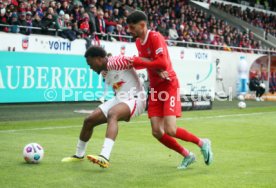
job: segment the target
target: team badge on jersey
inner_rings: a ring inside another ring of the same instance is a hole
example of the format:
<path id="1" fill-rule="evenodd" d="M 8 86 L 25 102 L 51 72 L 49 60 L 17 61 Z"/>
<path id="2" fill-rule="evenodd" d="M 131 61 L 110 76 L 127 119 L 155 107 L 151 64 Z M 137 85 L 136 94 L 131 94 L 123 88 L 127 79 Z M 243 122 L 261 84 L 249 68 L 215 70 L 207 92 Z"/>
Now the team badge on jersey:
<path id="1" fill-rule="evenodd" d="M 120 81 L 115 83 L 114 83 L 112 87 L 113 87 L 114 90 L 116 90 L 120 89 L 125 82 L 124 81 Z"/>
<path id="2" fill-rule="evenodd" d="M 147 48 L 147 54 L 150 55 L 151 53 L 151 52 L 150 48 Z"/>

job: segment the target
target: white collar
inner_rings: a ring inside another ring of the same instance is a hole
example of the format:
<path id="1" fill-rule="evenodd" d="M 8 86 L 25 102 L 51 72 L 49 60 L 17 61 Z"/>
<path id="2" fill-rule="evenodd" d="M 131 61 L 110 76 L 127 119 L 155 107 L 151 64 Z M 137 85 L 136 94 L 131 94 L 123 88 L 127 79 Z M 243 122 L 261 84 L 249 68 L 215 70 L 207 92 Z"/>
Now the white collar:
<path id="1" fill-rule="evenodd" d="M 147 41 L 150 31 L 151 30 L 147 30 L 147 32 L 144 40 L 141 44 L 141 45 L 145 45 Z"/>

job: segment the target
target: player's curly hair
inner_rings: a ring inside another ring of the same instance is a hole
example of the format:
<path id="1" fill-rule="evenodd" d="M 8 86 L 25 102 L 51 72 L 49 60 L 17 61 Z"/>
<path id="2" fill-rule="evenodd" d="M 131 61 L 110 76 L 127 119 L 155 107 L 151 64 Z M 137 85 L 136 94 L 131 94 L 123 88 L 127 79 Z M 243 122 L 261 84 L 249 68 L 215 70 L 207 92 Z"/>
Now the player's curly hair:
<path id="1" fill-rule="evenodd" d="M 148 19 L 146 14 L 142 11 L 138 10 L 136 10 L 130 13 L 130 14 L 127 18 L 127 23 L 130 24 L 136 24 L 141 21 L 146 21 L 146 23 Z"/>
<path id="2" fill-rule="evenodd" d="M 103 57 L 103 58 L 107 56 L 107 53 L 106 52 L 102 47 L 98 46 L 92 46 L 90 47 L 89 47 L 85 53 L 84 57 L 86 58 L 89 57 Z"/>

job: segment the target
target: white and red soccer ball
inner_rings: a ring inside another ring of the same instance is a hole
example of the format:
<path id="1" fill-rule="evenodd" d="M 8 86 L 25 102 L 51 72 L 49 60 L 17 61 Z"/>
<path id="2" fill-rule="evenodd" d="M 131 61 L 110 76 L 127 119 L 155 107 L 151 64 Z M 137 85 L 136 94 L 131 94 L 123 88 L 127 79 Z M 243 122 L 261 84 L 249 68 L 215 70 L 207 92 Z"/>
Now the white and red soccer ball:
<path id="1" fill-rule="evenodd" d="M 44 154 L 44 150 L 42 146 L 36 143 L 30 143 L 26 145 L 23 150 L 23 156 L 26 162 L 29 163 L 37 163 L 41 162 L 42 158 L 43 160 Z"/>

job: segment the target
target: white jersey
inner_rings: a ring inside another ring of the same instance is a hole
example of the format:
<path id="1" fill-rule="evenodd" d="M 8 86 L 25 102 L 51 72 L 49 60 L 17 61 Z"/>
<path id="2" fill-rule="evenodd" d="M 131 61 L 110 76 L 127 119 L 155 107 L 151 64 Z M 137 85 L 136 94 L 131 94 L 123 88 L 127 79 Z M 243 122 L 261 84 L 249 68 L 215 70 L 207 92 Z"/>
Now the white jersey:
<path id="1" fill-rule="evenodd" d="M 117 56 L 108 58 L 107 69 L 107 73 L 105 77 L 106 81 L 106 84 L 112 86 L 116 94 L 116 96 L 100 105 L 99 107 L 107 118 L 108 116 L 109 110 L 114 106 L 120 103 L 125 103 L 129 107 L 130 111 L 130 118 L 138 116 L 144 112 L 146 105 L 146 94 L 137 74 L 135 70 L 129 66 L 129 61 L 123 56 Z"/>
<path id="2" fill-rule="evenodd" d="M 125 100 L 126 99 L 131 99 L 144 96 L 145 94 L 144 89 L 136 72 L 134 69 L 129 67 L 129 63 L 124 56 L 116 56 L 108 58 L 107 70 L 108 68 L 107 74 L 105 78 L 106 79 L 106 83 L 114 89 L 117 98 Z"/>

